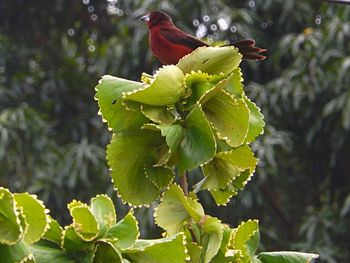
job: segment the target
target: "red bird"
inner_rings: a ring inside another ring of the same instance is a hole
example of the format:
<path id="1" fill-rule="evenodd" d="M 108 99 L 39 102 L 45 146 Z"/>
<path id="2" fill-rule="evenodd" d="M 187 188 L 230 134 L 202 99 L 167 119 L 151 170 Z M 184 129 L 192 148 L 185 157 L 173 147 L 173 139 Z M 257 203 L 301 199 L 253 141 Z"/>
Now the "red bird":
<path id="1" fill-rule="evenodd" d="M 190 53 L 199 47 L 204 46 L 209 46 L 208 44 L 182 31 L 174 25 L 169 15 L 160 11 L 153 11 L 139 19 L 146 22 L 149 30 L 149 44 L 154 55 L 164 64 L 175 64 L 184 56 Z M 240 53 L 243 55 L 243 59 L 258 60 L 263 60 L 267 57 L 259 54 L 267 50 L 255 46 L 255 40 L 247 39 L 228 44 L 223 46 L 231 45 L 238 48 Z"/>

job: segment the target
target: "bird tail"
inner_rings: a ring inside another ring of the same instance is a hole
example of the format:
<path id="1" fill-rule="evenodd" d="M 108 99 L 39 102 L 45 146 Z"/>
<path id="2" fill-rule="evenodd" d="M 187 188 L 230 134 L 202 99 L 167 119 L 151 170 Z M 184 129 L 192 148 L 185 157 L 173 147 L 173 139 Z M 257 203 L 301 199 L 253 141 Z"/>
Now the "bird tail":
<path id="1" fill-rule="evenodd" d="M 252 60 L 265 60 L 266 58 L 267 57 L 261 54 L 267 50 L 255 46 L 255 41 L 251 39 L 245 39 L 247 40 L 242 40 L 228 44 L 222 46 L 233 46 L 238 48 L 240 53 L 243 55 L 243 59 Z"/>

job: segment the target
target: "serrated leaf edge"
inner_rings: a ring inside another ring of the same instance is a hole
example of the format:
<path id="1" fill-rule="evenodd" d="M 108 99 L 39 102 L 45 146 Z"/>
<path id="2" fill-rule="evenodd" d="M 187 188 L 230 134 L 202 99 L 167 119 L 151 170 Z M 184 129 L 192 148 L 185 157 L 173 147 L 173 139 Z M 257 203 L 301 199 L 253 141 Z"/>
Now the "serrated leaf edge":
<path id="1" fill-rule="evenodd" d="M 239 145 L 232 146 L 232 142 L 231 141 L 227 136 L 223 136 L 218 130 L 212 122 L 207 118 L 207 119 L 211 126 L 214 131 L 216 132 L 218 139 L 223 140 L 229 145 L 231 146 L 229 147 L 236 148 L 241 146 L 244 144 L 248 134 L 249 129 L 249 125 L 245 133 L 245 135 L 243 139 L 242 138 L 242 143 Z M 250 113 L 249 109 L 244 100 L 239 98 L 235 98 L 233 95 L 229 94 L 226 90 L 222 89 L 221 91 L 232 98 L 235 101 L 241 100 L 246 106 L 249 113 L 250 115 Z M 203 109 L 202 111 L 205 113 Z M 249 116 L 248 119 L 249 121 Z"/>
<path id="2" fill-rule="evenodd" d="M 255 106 L 258 111 L 259 115 L 260 115 L 262 120 L 264 124 L 262 128 L 262 130 L 259 134 L 258 133 L 252 141 L 247 141 L 247 143 L 250 143 L 255 140 L 255 138 L 259 136 L 260 135 L 264 134 L 265 129 L 264 128 L 266 123 L 265 122 L 265 118 L 261 111 L 260 107 L 257 106 L 256 103 L 249 99 L 249 97 L 244 94 L 243 97 L 243 99 L 246 105 L 245 99 L 246 100 L 247 100 Z M 249 109 L 249 113 L 250 115 L 251 111 L 248 106 L 247 104 L 248 111 Z M 249 131 L 249 127 L 248 130 L 247 135 Z"/>
<path id="3" fill-rule="evenodd" d="M 2 190 L 11 195 L 12 199 L 12 206 L 14 213 L 16 217 L 16 222 L 19 226 L 20 228 L 20 232 L 21 232 L 16 241 L 10 242 L 9 242 L 6 240 L 0 240 L 0 244 L 11 245 L 13 245 L 20 241 L 24 235 L 25 231 L 26 230 L 22 228 L 20 218 L 19 220 L 19 216 L 22 214 L 18 211 L 15 199 L 13 193 L 10 192 L 7 188 L 1 187 L 0 186 L 0 191 Z"/>
<path id="4" fill-rule="evenodd" d="M 176 65 L 177 67 L 177 65 L 188 57 L 195 53 L 198 53 L 200 49 L 204 49 L 209 47 L 205 46 L 202 46 L 200 47 L 199 47 L 192 52 L 184 56 L 180 59 Z M 225 46 L 229 48 L 230 48 L 235 51 L 236 51 L 239 56 L 240 56 L 240 60 L 242 60 L 242 55 L 239 51 L 239 49 L 233 46 Z M 212 47 L 210 48 L 222 48 L 220 47 L 210 46 Z"/>
<path id="5" fill-rule="evenodd" d="M 108 195 L 104 194 L 99 194 L 95 196 L 96 197 L 91 198 L 90 203 L 90 208 L 91 212 L 92 212 L 91 208 L 93 200 L 95 200 L 99 198 L 100 197 L 106 198 L 110 203 L 112 206 L 113 207 L 112 212 L 114 217 L 116 221 L 114 224 L 106 223 L 107 227 L 109 228 L 117 222 L 117 216 L 114 204 L 112 200 Z M 104 221 L 109 222 L 110 219 L 108 218 L 104 218 Z"/>
<path id="6" fill-rule="evenodd" d="M 163 66 L 157 69 L 157 71 L 153 75 L 154 79 L 151 80 L 150 84 L 146 84 L 142 82 L 140 82 L 140 84 L 142 83 L 143 85 L 143 87 L 141 87 L 138 89 L 132 90 L 134 91 L 124 92 L 122 94 L 122 99 L 127 99 L 127 95 L 128 96 L 135 94 L 139 92 L 151 88 L 154 83 L 157 79 L 159 74 L 163 69 L 170 68 L 175 66 L 176 67 L 180 70 L 182 70 L 176 66 L 174 65 L 163 65 Z"/>
<path id="7" fill-rule="evenodd" d="M 231 238 L 229 242 L 229 244 L 231 244 L 234 249 L 235 245 L 235 237 L 238 231 L 241 226 L 247 223 L 254 222 L 256 222 L 258 226 L 258 228 L 255 230 L 250 234 L 245 242 L 251 238 L 256 232 L 259 232 L 259 224 L 259 220 L 255 219 L 249 219 L 249 220 L 241 222 L 235 229 L 233 229 L 231 236 Z M 239 250 L 240 255 L 243 256 L 241 250 Z M 246 250 L 246 247 L 245 248 Z"/>
<path id="8" fill-rule="evenodd" d="M 153 217 L 154 217 L 154 221 L 156 225 L 163 229 L 163 227 L 159 225 L 157 221 L 158 215 L 158 211 L 159 205 L 163 203 L 165 196 L 166 192 L 173 186 L 174 186 L 181 190 L 182 194 L 183 192 L 183 191 L 180 186 L 174 183 L 173 184 L 169 184 L 169 185 L 163 192 L 160 199 L 159 204 L 154 210 Z M 199 218 L 199 220 L 197 220 L 194 218 L 192 216 L 187 210 L 185 207 L 184 208 L 189 215 L 189 218 L 193 218 L 196 223 L 197 221 L 197 224 L 200 220 L 202 218 Z M 184 194 L 185 199 L 189 199 L 193 201 L 197 201 L 197 200 L 189 196 L 185 196 Z M 166 230 L 164 228 L 165 232 L 166 234 Z"/>
<path id="9" fill-rule="evenodd" d="M 97 238 L 95 237 L 98 237 L 100 230 L 99 224 L 98 223 L 90 208 L 91 207 L 86 204 L 81 202 L 82 201 L 73 200 L 72 202 L 67 205 L 68 206 L 72 204 L 74 202 L 78 204 L 80 204 L 79 205 L 69 208 L 68 208 L 72 217 L 73 221 L 73 222 L 71 225 L 73 228 L 75 232 L 83 241 L 87 241 L 88 242 L 93 240 Z M 75 223 L 75 219 L 72 214 L 73 210 L 77 208 L 87 208 L 95 220 L 97 228 L 97 233 L 93 236 L 91 238 L 87 238 L 82 234 L 78 231 L 80 226 L 81 225 L 76 222 Z"/>
<path id="10" fill-rule="evenodd" d="M 34 260 L 35 263 L 36 261 L 34 257 L 33 253 L 31 253 L 28 255 L 20 261 L 18 262 L 20 263 L 24 263 L 28 261 L 26 260 Z"/>
<path id="11" fill-rule="evenodd" d="M 32 244 L 38 241 L 44 236 L 46 232 L 49 228 L 49 224 L 50 220 L 48 215 L 50 211 L 50 210 L 46 208 L 42 200 L 38 199 L 37 195 L 33 194 L 25 193 L 14 193 L 13 196 L 17 206 L 17 203 L 15 199 L 15 195 L 18 194 L 26 194 L 34 199 L 43 209 L 45 215 L 46 221 L 46 223 L 43 231 L 40 237 L 36 239 L 35 239 L 29 243 L 26 242 L 26 244 Z M 22 215 L 26 226 L 24 231 L 23 234 L 22 238 L 23 240 L 28 232 L 28 227 L 29 225 L 26 218 L 25 214 L 24 214 L 22 206 L 21 207 L 18 203 L 18 209 L 20 209 Z"/>

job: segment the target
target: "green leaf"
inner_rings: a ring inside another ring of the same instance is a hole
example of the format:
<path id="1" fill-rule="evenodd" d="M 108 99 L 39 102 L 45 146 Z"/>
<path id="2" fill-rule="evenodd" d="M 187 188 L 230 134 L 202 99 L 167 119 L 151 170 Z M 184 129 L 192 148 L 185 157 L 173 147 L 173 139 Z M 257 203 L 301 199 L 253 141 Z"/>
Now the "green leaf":
<path id="1" fill-rule="evenodd" d="M 35 244 L 31 247 L 31 248 L 33 252 L 35 259 L 37 263 L 43 263 L 47 262 L 54 263 L 76 263 L 77 261 L 70 255 L 65 251 L 61 250 L 62 249 L 52 247 Z"/>
<path id="2" fill-rule="evenodd" d="M 188 254 L 190 258 L 190 262 L 193 263 L 201 263 L 201 259 L 202 247 L 197 244 L 198 243 L 192 242 L 188 242 L 190 243 L 186 243 L 187 253 Z"/>
<path id="3" fill-rule="evenodd" d="M 10 263 L 19 262 L 31 256 L 32 255 L 30 249 L 23 241 L 19 241 L 19 242 L 13 245 L 10 245 L 0 244 L 0 248 L 1 262 L 4 263 Z"/>
<path id="4" fill-rule="evenodd" d="M 141 88 L 135 91 L 127 92 L 124 96 L 126 100 L 132 100 L 150 105 L 158 106 L 162 106 L 174 104 L 179 101 L 181 97 L 185 95 L 185 88 L 183 84 L 183 80 L 184 76 L 183 72 L 177 67 L 173 65 L 167 65 L 169 66 L 164 66 L 155 74 L 155 78 L 150 85 L 146 84 Z"/>
<path id="5" fill-rule="evenodd" d="M 247 144 L 248 143 L 254 141 L 256 137 L 264 132 L 264 125 L 265 127 L 264 117 L 261 113 L 259 108 L 257 107 L 255 103 L 251 102 L 248 97 L 245 96 L 244 98 L 246 105 L 247 105 L 250 112 L 249 117 L 249 127 L 246 139 Z"/>
<path id="6" fill-rule="evenodd" d="M 186 75 L 184 81 L 187 89 L 191 91 L 190 95 L 185 101 L 186 108 L 189 108 L 199 101 L 201 97 L 202 97 L 216 87 L 218 82 L 219 82 L 225 77 L 222 75 L 211 75 L 207 73 L 199 71 L 194 73 L 194 71 L 189 74 Z"/>
<path id="7" fill-rule="evenodd" d="M 68 226 L 66 226 L 64 231 L 63 232 L 62 244 L 61 247 L 68 252 L 86 251 L 92 247 L 94 243 L 83 240 L 78 234 L 77 234 L 72 225 Z"/>
<path id="8" fill-rule="evenodd" d="M 157 225 L 158 225 L 167 231 L 168 235 L 172 235 L 178 233 L 181 229 L 184 223 L 187 219 L 192 218 L 197 222 L 199 222 L 204 213 L 202 206 L 195 200 L 189 197 L 185 197 L 180 187 L 176 185 L 172 185 L 164 194 L 163 198 L 161 200 L 160 205 L 156 208 L 155 217 L 155 221 Z"/>
<path id="9" fill-rule="evenodd" d="M 196 188 L 211 190 L 216 190 L 224 188 L 235 179 L 240 175 L 240 173 L 246 170 L 254 171 L 257 161 L 253 153 L 248 145 L 244 145 L 244 146 L 230 150 L 231 151 L 217 153 L 214 159 L 208 163 L 203 166 L 203 172 L 205 177 L 202 181 L 197 184 Z M 196 189 L 197 192 L 200 189 Z"/>
<path id="10" fill-rule="evenodd" d="M 205 216 L 205 221 L 202 228 L 203 234 L 203 238 L 202 236 L 203 241 L 204 261 L 204 263 L 209 263 L 218 252 L 220 248 L 223 237 L 223 226 L 220 221 L 217 218 L 209 216 Z"/>
<path id="11" fill-rule="evenodd" d="M 137 240 L 136 244 L 130 249 L 125 252 L 132 262 L 139 263 L 184 263 L 187 256 L 185 252 L 184 237 L 182 233 L 177 233 L 179 234 L 166 238 L 159 239 L 153 240 Z"/>
<path id="12" fill-rule="evenodd" d="M 7 244 L 9 245 L 14 244 L 22 237 L 23 232 L 18 215 L 18 211 L 17 213 L 13 195 L 6 189 L 0 186 L 0 244 Z"/>
<path id="13" fill-rule="evenodd" d="M 49 219 L 47 215 L 47 211 L 44 206 L 42 201 L 38 200 L 36 196 L 25 193 L 15 193 L 14 196 L 17 205 L 20 209 L 25 221 L 25 229 L 23 238 L 26 243 L 29 244 L 35 243 L 37 241 L 44 235 L 49 226 Z"/>
<path id="14" fill-rule="evenodd" d="M 218 252 L 214 258 L 212 259 L 211 263 L 226 263 L 233 262 L 233 258 L 232 256 L 228 256 L 227 253 L 229 248 L 229 244 L 233 230 L 227 226 L 224 225 L 223 232 L 223 236 L 219 251 Z"/>
<path id="15" fill-rule="evenodd" d="M 69 205 L 68 203 L 68 208 L 73 219 L 73 226 L 75 231 L 77 235 L 85 241 L 90 241 L 94 239 L 98 236 L 99 232 L 99 226 L 95 218 L 90 209 L 87 205 L 80 202 L 78 202 L 74 200 Z"/>
<path id="16" fill-rule="evenodd" d="M 43 237 L 45 239 L 53 242 L 59 245 L 61 244 L 63 235 L 63 230 L 61 226 L 59 225 L 57 221 L 53 219 L 49 216 L 50 221 L 49 224 L 49 228 L 45 233 Z"/>
<path id="17" fill-rule="evenodd" d="M 150 180 L 147 177 L 144 169 L 147 155 L 150 154 L 150 150 L 160 145 L 163 139 L 158 132 L 147 130 L 141 130 L 130 133 L 126 133 L 114 134 L 110 144 L 107 147 L 107 156 L 108 164 L 112 171 L 112 175 L 115 186 L 123 200 L 134 205 L 142 205 L 149 204 L 155 200 L 160 194 L 160 189 Z"/>
<path id="18" fill-rule="evenodd" d="M 239 190 L 242 190 L 247 183 L 250 179 L 252 175 L 252 171 L 248 170 L 247 170 L 243 172 L 242 172 L 228 185 L 224 188 L 223 188 L 216 190 L 212 190 L 210 191 L 215 201 L 218 205 L 225 205 L 229 200 L 232 196 L 237 195 Z"/>
<path id="19" fill-rule="evenodd" d="M 214 86 L 213 87 L 212 89 L 208 90 L 204 93 L 203 94 L 199 99 L 199 104 L 203 105 L 209 100 L 216 95 L 221 93 L 221 92 L 227 84 L 227 81 L 228 83 L 229 79 L 223 79 Z"/>
<path id="20" fill-rule="evenodd" d="M 100 80 L 98 85 L 94 88 L 97 92 L 96 96 L 98 99 L 103 98 L 115 97 L 112 99 L 116 99 L 122 97 L 123 94 L 129 92 L 137 90 L 143 87 L 145 85 L 141 82 L 137 82 L 124 79 L 108 75 L 104 75 Z"/>
<path id="21" fill-rule="evenodd" d="M 238 192 L 234 190 L 235 191 L 230 191 L 226 188 L 223 189 L 213 190 L 210 191 L 210 192 L 215 201 L 217 205 L 220 205 L 225 206 L 230 200 L 235 194 L 236 196 Z"/>
<path id="22" fill-rule="evenodd" d="M 264 252 L 259 254 L 257 258 L 263 263 L 308 263 L 315 259 L 319 257 L 317 254 L 304 253 L 291 251 L 280 251 L 278 252 Z"/>
<path id="23" fill-rule="evenodd" d="M 164 106 L 156 106 L 146 105 L 142 105 L 141 108 L 142 113 L 149 119 L 154 122 L 160 124 L 171 124 L 175 122 L 176 118 L 174 114 L 174 111 L 170 110 L 168 107 Z"/>
<path id="24" fill-rule="evenodd" d="M 178 124 L 175 124 L 171 125 L 161 125 L 157 126 L 161 131 L 161 135 L 165 137 L 166 138 L 166 142 L 172 152 L 176 151 L 181 142 L 181 141 L 183 137 L 183 130 L 184 130 L 182 126 Z"/>
<path id="25" fill-rule="evenodd" d="M 113 129 L 116 132 L 126 130 L 132 127 L 140 127 L 143 123 L 147 122 L 147 118 L 139 112 L 126 109 L 122 102 L 122 96 L 124 92 L 132 91 L 137 90 L 143 87 L 145 85 L 143 83 L 131 81 L 123 79 L 110 76 L 103 76 L 96 88 L 97 93 L 96 94 L 95 99 L 97 99 L 99 107 L 104 120 L 108 122 L 108 127 Z"/>
<path id="26" fill-rule="evenodd" d="M 255 253 L 258 248 L 260 240 L 258 221 L 256 220 L 249 220 L 247 221 L 242 223 L 235 229 L 234 230 L 231 241 L 231 246 L 236 250 L 240 250 L 242 256 L 244 257 L 248 257 L 251 259 L 254 257 Z"/>
<path id="27" fill-rule="evenodd" d="M 33 255 L 34 254 L 30 254 L 29 256 L 23 259 L 20 263 L 36 263 L 36 261 Z"/>
<path id="28" fill-rule="evenodd" d="M 105 239 L 109 240 L 113 240 L 113 245 L 123 250 L 127 249 L 133 246 L 139 236 L 139 231 L 137 221 L 132 213 L 128 213 L 124 218 L 115 225 L 110 228 L 107 232 L 105 236 Z"/>
<path id="29" fill-rule="evenodd" d="M 100 235 L 103 235 L 112 225 L 116 224 L 116 219 L 117 221 L 116 215 L 115 208 L 112 201 L 108 196 L 104 195 L 99 195 L 91 199 L 91 211 L 97 222 L 99 226 L 100 231 Z"/>
<path id="30" fill-rule="evenodd" d="M 141 75 L 141 81 L 145 84 L 150 84 L 154 81 L 155 77 L 154 76 L 144 72 Z"/>
<path id="31" fill-rule="evenodd" d="M 237 98 L 242 98 L 242 97 L 244 93 L 243 89 L 243 85 L 242 80 L 243 82 L 242 73 L 240 67 L 237 67 L 231 74 L 225 83 L 225 87 L 224 88 L 228 93 Z"/>
<path id="32" fill-rule="evenodd" d="M 147 162 L 146 161 L 144 170 L 146 176 L 158 189 L 162 189 L 167 188 L 174 176 L 174 175 L 171 169 L 163 167 L 160 167 L 151 165 L 155 163 L 154 159 L 149 159 L 151 160 Z"/>
<path id="33" fill-rule="evenodd" d="M 177 65 L 185 74 L 194 71 L 199 71 L 205 72 L 212 75 L 217 74 L 222 74 L 227 75 L 233 71 L 238 66 L 241 61 L 242 55 L 238 53 L 238 49 L 231 46 L 225 47 L 200 47 L 188 55 L 184 57 L 179 61 Z"/>
<path id="34" fill-rule="evenodd" d="M 160 129 L 161 133 L 162 136 L 165 137 L 166 143 L 169 148 L 164 148 L 160 153 L 159 160 L 158 158 L 157 166 L 165 166 L 170 167 L 175 166 L 176 163 L 174 156 L 180 144 L 183 137 L 183 132 L 184 130 L 182 126 L 178 124 L 173 124 L 171 125 L 158 125 L 157 128 Z"/>
<path id="35" fill-rule="evenodd" d="M 196 104 L 188 115 L 185 121 L 182 134 L 182 139 L 179 146 L 178 153 L 177 151 L 179 172 L 181 175 L 184 171 L 193 169 L 203 164 L 213 158 L 215 154 L 216 150 L 216 144 L 214 135 L 211 129 L 210 125 L 203 112 L 199 104 Z"/>
<path id="36" fill-rule="evenodd" d="M 221 92 L 212 97 L 203 106 L 203 110 L 205 115 L 212 124 L 216 131 L 218 138 L 224 140 L 232 147 L 237 147 L 243 144 L 247 135 L 248 130 L 249 126 L 249 111 L 245 103 L 242 99 L 236 99 L 226 92 L 222 91 Z"/>
<path id="37" fill-rule="evenodd" d="M 114 247 L 112 244 L 106 241 L 99 241 L 96 247 L 96 251 L 94 254 L 93 263 L 122 263 L 122 258 L 120 254 Z"/>

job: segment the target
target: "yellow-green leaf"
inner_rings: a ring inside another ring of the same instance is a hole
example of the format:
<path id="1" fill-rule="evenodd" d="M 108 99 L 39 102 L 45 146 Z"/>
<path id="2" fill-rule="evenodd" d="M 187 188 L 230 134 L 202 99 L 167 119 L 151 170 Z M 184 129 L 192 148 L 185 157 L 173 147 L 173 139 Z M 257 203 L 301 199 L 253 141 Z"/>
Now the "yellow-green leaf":
<path id="1" fill-rule="evenodd" d="M 141 112 L 148 118 L 152 121 L 159 124 L 171 124 L 175 122 L 176 118 L 174 114 L 174 110 L 170 110 L 168 107 L 164 106 L 156 106 L 146 105 L 142 105 L 141 108 Z"/>
<path id="2" fill-rule="evenodd" d="M 144 169 L 147 155 L 150 154 L 151 149 L 158 146 L 162 143 L 163 139 L 160 134 L 161 133 L 150 130 L 140 130 L 135 132 L 115 134 L 107 148 L 107 157 L 108 163 L 112 171 L 111 173 L 114 184 L 123 200 L 133 205 L 142 205 L 149 204 L 155 200 L 160 194 L 160 189 L 149 179 L 147 177 Z"/>
<path id="3" fill-rule="evenodd" d="M 36 196 L 25 193 L 15 193 L 14 196 L 16 203 L 17 207 L 19 207 L 23 216 L 25 224 L 25 230 L 23 238 L 26 243 L 29 244 L 35 243 L 37 241 L 44 235 L 49 226 L 49 219 L 47 215 L 47 211 L 44 206 L 43 202 L 37 199 Z"/>
<path id="4" fill-rule="evenodd" d="M 88 241 L 83 240 L 76 232 L 72 224 L 71 226 L 66 226 L 63 232 L 63 235 L 61 247 L 66 251 L 69 252 L 74 252 L 87 250 L 93 246 L 93 243 Z"/>
<path id="5" fill-rule="evenodd" d="M 111 226 L 115 224 L 117 219 L 116 215 L 115 208 L 112 201 L 108 196 L 104 195 L 99 195 L 91 199 L 91 211 L 97 222 L 99 226 L 100 231 L 100 235 L 103 235 Z"/>
<path id="6" fill-rule="evenodd" d="M 243 85 L 242 80 L 243 82 L 242 73 L 240 67 L 237 67 L 231 74 L 228 78 L 224 88 L 227 92 L 237 98 L 242 98 L 242 97 L 244 93 L 243 89 Z"/>
<path id="7" fill-rule="evenodd" d="M 93 263 L 122 263 L 122 257 L 119 251 L 117 251 L 111 243 L 103 240 L 104 241 L 99 241 L 96 247 L 96 250 L 94 254 Z"/>
<path id="8" fill-rule="evenodd" d="M 257 258 L 263 263 L 309 263 L 313 261 L 313 259 L 317 259 L 319 256 L 316 254 L 306 253 L 291 251 L 279 251 L 277 252 L 264 252 L 259 254 Z"/>
<path id="9" fill-rule="evenodd" d="M 231 241 L 231 245 L 235 250 L 239 250 L 242 256 L 244 257 L 253 258 L 257 249 L 258 249 L 260 239 L 258 221 L 256 220 L 248 220 L 248 221 L 241 223 L 233 232 Z"/>
<path id="10" fill-rule="evenodd" d="M 177 66 L 185 73 L 189 73 L 193 71 L 199 71 L 205 72 L 212 75 L 217 74 L 222 74 L 226 75 L 232 72 L 238 66 L 241 61 L 242 55 L 238 51 L 238 49 L 231 46 L 225 47 L 200 47 L 188 55 L 184 57 L 178 62 Z"/>
<path id="11" fill-rule="evenodd" d="M 224 205 L 229 201 L 231 197 L 237 195 L 239 190 L 242 190 L 247 183 L 250 179 L 252 175 L 253 174 L 251 170 L 248 169 L 243 172 L 239 173 L 231 182 L 231 183 L 226 186 L 225 188 L 221 188 L 216 190 L 209 190 L 212 195 L 215 201 L 218 205 Z"/>
<path id="12" fill-rule="evenodd" d="M 117 247 L 122 250 L 128 249 L 128 248 L 132 247 L 135 243 L 140 234 L 139 233 L 138 225 L 136 220 L 132 213 L 128 213 L 124 218 L 115 225 L 110 228 L 107 232 L 105 236 L 105 239 L 110 240 L 110 241 L 113 245 L 113 246 Z"/>
<path id="13" fill-rule="evenodd" d="M 155 220 L 156 224 L 163 228 L 167 231 L 168 235 L 172 235 L 180 231 L 184 223 L 187 219 L 192 218 L 196 221 L 199 222 L 204 213 L 202 206 L 195 200 L 189 197 L 185 197 L 180 187 L 176 185 L 173 185 L 165 192 L 160 204 L 156 210 L 155 215 Z"/>
<path id="14" fill-rule="evenodd" d="M 229 244 L 233 230 L 229 227 L 225 225 L 223 227 L 223 236 L 219 251 L 218 252 L 214 258 L 212 259 L 211 263 L 226 263 L 233 262 L 233 257 L 229 255 L 227 253 L 229 249 Z"/>
<path id="15" fill-rule="evenodd" d="M 203 234 L 202 240 L 203 244 L 204 258 L 203 262 L 205 263 L 209 263 L 219 251 L 223 237 L 223 226 L 220 221 L 216 217 L 206 216 L 205 221 L 202 228 Z"/>
<path id="16" fill-rule="evenodd" d="M 240 173 L 246 170 L 254 171 L 257 161 L 253 153 L 248 145 L 245 145 L 238 148 L 233 149 L 229 151 L 217 153 L 214 159 L 208 163 L 203 166 L 203 172 L 205 177 L 202 181 L 197 184 L 197 188 L 200 187 L 201 189 L 214 190 L 222 189 L 228 186 L 234 179 L 240 175 Z M 198 191 L 199 189 L 195 190 Z"/>
<path id="17" fill-rule="evenodd" d="M 264 127 L 265 123 L 264 121 L 264 117 L 261 113 L 259 108 L 256 105 L 256 104 L 249 100 L 249 98 L 245 96 L 244 98 L 245 102 L 248 107 L 250 113 L 249 114 L 249 127 L 246 139 L 247 144 L 248 143 L 254 141 L 256 137 L 264 132 Z"/>
<path id="18" fill-rule="evenodd" d="M 186 87 L 190 92 L 189 96 L 185 99 L 184 103 L 186 108 L 187 109 L 191 107 L 197 102 L 206 94 L 212 90 L 216 87 L 218 82 L 219 82 L 224 78 L 224 74 L 216 75 L 211 75 L 207 73 L 199 71 L 194 73 L 194 71 L 189 74 L 186 74 L 184 80 Z"/>
<path id="19" fill-rule="evenodd" d="M 194 263 L 201 263 L 201 261 L 202 247 L 200 246 L 195 242 L 188 242 L 190 243 L 186 243 L 186 247 L 188 252 L 187 251 L 188 256 L 189 254 L 190 260 L 189 262 Z"/>
<path id="20" fill-rule="evenodd" d="M 218 138 L 224 140 L 232 147 L 237 147 L 243 144 L 247 135 L 248 131 L 249 123 L 249 112 L 248 108 L 243 100 L 235 98 L 226 92 L 222 91 L 209 99 L 203 106 L 203 110 L 205 115 L 212 124 L 217 134 Z"/>
<path id="21" fill-rule="evenodd" d="M 162 106 L 174 104 L 179 101 L 181 97 L 185 95 L 185 88 L 183 84 L 183 80 L 184 76 L 183 72 L 177 67 L 173 65 L 169 65 L 161 68 L 156 74 L 154 80 L 152 80 L 151 84 L 146 84 L 141 88 L 135 91 L 125 93 L 124 98 L 128 100 L 132 100 L 150 105 L 158 106 Z"/>
<path id="22" fill-rule="evenodd" d="M 17 213 L 13 195 L 6 189 L 0 186 L 0 244 L 15 244 L 22 236 L 23 232 L 18 215 L 18 211 Z"/>
<path id="23" fill-rule="evenodd" d="M 73 219 L 73 226 L 75 231 L 77 235 L 85 241 L 90 241 L 94 239 L 98 236 L 99 232 L 99 226 L 92 212 L 88 206 L 79 202 L 74 201 L 68 205 L 69 210 Z"/>
<path id="24" fill-rule="evenodd" d="M 25 259 L 32 256 L 32 254 L 30 250 L 30 247 L 22 240 L 15 244 L 11 245 L 0 244 L 0 262 L 3 263 L 9 263 L 20 262 Z"/>
<path id="25" fill-rule="evenodd" d="M 96 87 L 96 91 L 95 99 L 97 99 L 100 110 L 104 120 L 108 122 L 108 127 L 112 128 L 116 132 L 126 130 L 132 127 L 140 127 L 143 123 L 147 122 L 147 118 L 143 114 L 139 112 L 126 109 L 122 102 L 122 96 L 124 92 L 126 92 L 140 89 L 140 88 L 144 87 L 144 84 L 139 82 L 131 81 L 111 76 L 103 76 L 99 83 Z"/>
<path id="26" fill-rule="evenodd" d="M 59 245 L 61 244 L 63 235 L 63 230 L 61 226 L 59 225 L 57 221 L 53 219 L 49 216 L 50 219 L 49 228 L 45 233 L 43 237 L 45 239 L 55 243 Z"/>
<path id="27" fill-rule="evenodd" d="M 131 260 L 135 263 L 185 263 L 186 255 L 187 257 L 185 250 L 184 237 L 182 233 L 179 233 L 175 235 L 167 238 L 158 239 L 154 240 L 138 240 L 133 247 L 126 251 L 124 251 Z"/>
<path id="28" fill-rule="evenodd" d="M 32 246 L 31 245 L 32 252 L 33 250 L 34 257 L 37 263 L 42 263 L 46 262 L 55 263 L 76 263 L 77 261 L 75 260 L 73 255 L 68 253 L 68 252 L 58 248 L 46 246 L 37 243 Z M 84 259 L 81 257 L 79 257 L 80 262 L 85 263 Z M 78 251 L 74 251 L 75 253 Z"/>
<path id="29" fill-rule="evenodd" d="M 215 154 L 216 150 L 216 143 L 214 135 L 211 129 L 210 125 L 203 112 L 199 104 L 195 104 L 185 121 L 183 128 L 182 137 L 177 154 L 178 160 L 178 166 L 180 174 L 187 170 L 190 170 L 198 166 L 203 164 L 213 158 Z"/>

